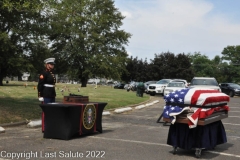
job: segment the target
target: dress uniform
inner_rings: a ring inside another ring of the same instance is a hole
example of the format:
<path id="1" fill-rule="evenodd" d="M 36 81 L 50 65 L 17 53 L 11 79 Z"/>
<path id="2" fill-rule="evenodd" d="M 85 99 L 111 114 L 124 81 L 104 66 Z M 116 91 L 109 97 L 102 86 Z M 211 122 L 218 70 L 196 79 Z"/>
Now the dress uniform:
<path id="1" fill-rule="evenodd" d="M 38 93 L 39 101 L 43 101 L 45 103 L 50 103 L 55 102 L 56 93 L 55 88 L 56 79 L 54 74 L 53 71 L 54 66 L 55 62 L 55 58 L 49 58 L 45 60 L 44 60 L 46 67 L 46 68 L 42 73 L 41 72 L 39 76 L 38 87 Z"/>

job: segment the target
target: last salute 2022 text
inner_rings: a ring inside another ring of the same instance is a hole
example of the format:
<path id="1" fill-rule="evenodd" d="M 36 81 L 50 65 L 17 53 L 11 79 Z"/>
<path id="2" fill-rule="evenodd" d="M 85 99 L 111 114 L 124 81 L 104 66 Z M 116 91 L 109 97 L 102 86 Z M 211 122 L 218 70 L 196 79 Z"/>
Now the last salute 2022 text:
<path id="1" fill-rule="evenodd" d="M 15 152 L 0 151 L 0 158 L 21 159 L 20 158 L 28 159 L 35 158 L 42 158 L 40 159 L 49 158 L 105 158 L 105 151 L 87 151 L 83 152 L 75 151 L 52 151 L 54 152 L 48 151 L 24 151 L 19 153 Z"/>

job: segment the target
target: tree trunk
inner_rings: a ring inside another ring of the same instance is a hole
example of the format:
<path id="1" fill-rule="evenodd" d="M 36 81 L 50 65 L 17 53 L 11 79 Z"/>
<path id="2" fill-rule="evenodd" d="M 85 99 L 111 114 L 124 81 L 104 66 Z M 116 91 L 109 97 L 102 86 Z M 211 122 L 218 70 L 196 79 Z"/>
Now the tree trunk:
<path id="1" fill-rule="evenodd" d="M 87 87 L 87 83 L 88 79 L 85 77 L 81 77 L 81 87 Z"/>
<path id="2" fill-rule="evenodd" d="M 0 86 L 3 86 L 3 78 L 4 78 L 0 73 Z"/>

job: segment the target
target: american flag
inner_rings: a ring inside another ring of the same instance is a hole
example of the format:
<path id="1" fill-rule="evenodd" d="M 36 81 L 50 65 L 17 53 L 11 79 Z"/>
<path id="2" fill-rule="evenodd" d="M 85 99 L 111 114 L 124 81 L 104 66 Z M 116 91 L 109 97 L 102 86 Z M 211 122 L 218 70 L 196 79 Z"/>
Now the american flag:
<path id="1" fill-rule="evenodd" d="M 164 107 L 163 116 L 164 118 L 168 118 L 171 119 L 171 123 L 174 124 L 176 120 L 176 116 L 180 114 L 185 110 L 189 110 L 191 108 L 189 107 L 181 107 L 176 105 L 172 106 L 174 105 L 165 105 Z"/>
<path id="2" fill-rule="evenodd" d="M 230 100 L 229 96 L 223 93 L 216 90 L 210 89 L 188 88 L 186 89 L 181 89 L 164 96 L 164 99 L 166 103 L 165 107 L 164 105 L 163 117 L 171 119 L 173 124 L 175 123 L 176 119 L 176 115 L 178 115 L 184 111 L 185 110 L 189 110 L 189 109 L 193 110 L 193 113 L 189 114 L 188 115 L 189 123 L 189 127 L 192 128 L 196 127 L 198 120 L 198 119 L 207 117 L 207 116 L 211 115 L 214 111 L 223 109 L 224 110 L 229 110 L 229 106 L 226 106 L 227 102 Z"/>

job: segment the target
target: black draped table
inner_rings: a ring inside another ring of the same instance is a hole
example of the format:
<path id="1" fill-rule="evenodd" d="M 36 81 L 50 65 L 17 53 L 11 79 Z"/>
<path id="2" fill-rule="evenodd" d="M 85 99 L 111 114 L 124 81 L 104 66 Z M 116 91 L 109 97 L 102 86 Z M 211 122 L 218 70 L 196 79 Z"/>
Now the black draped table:
<path id="1" fill-rule="evenodd" d="M 75 136 L 84 135 L 98 132 L 102 134 L 102 113 L 107 103 L 101 102 L 90 102 L 86 103 L 56 103 L 40 104 L 40 108 L 41 107 L 44 114 L 44 120 L 42 125 L 44 126 L 44 138 L 50 138 L 67 140 L 72 138 Z"/>
<path id="2" fill-rule="evenodd" d="M 167 139 L 167 143 L 175 148 L 178 147 L 183 149 L 190 150 L 195 148 L 206 149 L 214 149 L 217 145 L 222 144 L 227 142 L 226 132 L 221 120 L 215 122 L 205 125 L 199 125 L 195 128 L 189 129 L 189 128 L 188 124 L 180 123 L 171 124 L 169 128 L 168 138 Z"/>

